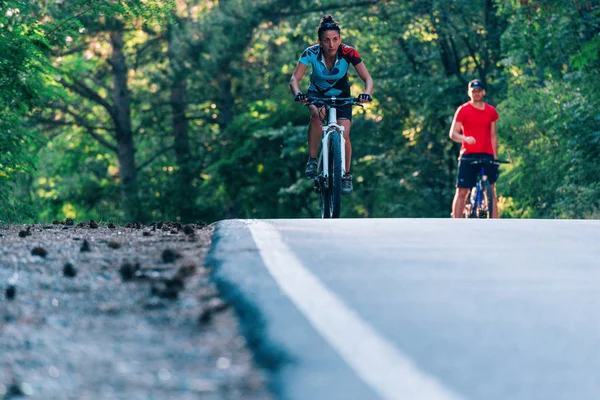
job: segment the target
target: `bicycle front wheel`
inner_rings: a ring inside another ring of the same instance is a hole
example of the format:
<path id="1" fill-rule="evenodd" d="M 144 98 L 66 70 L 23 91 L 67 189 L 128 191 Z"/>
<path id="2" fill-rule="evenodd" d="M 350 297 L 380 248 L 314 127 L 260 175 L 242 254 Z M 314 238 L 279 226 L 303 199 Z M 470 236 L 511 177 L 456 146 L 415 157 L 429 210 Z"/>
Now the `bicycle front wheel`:
<path id="1" fill-rule="evenodd" d="M 320 196 L 320 201 L 321 219 L 328 219 L 332 217 L 331 188 L 330 175 L 331 177 L 331 164 L 330 160 L 332 155 L 329 156 L 328 167 L 330 172 L 328 176 L 325 176 L 323 170 L 323 161 L 324 163 L 322 152 L 318 166 L 318 184 Z M 331 147 L 332 146 L 328 145 L 328 154 L 331 154 Z"/>
<path id="2" fill-rule="evenodd" d="M 331 218 L 331 200 L 329 184 L 328 179 L 327 182 L 321 185 L 320 194 L 320 198 L 321 218 L 326 219 Z"/>
<path id="3" fill-rule="evenodd" d="M 485 180 L 483 183 L 484 205 L 486 209 L 486 214 L 485 218 L 487 218 L 491 219 L 493 215 L 494 208 L 493 199 L 493 192 L 492 187 L 488 180 Z"/>
<path id="4" fill-rule="evenodd" d="M 493 209 L 493 205 L 492 188 L 490 184 L 487 180 L 483 180 L 485 181 L 481 181 L 480 189 L 473 188 L 473 190 L 480 190 L 480 192 L 476 193 L 476 197 L 475 206 L 472 210 L 471 214 L 471 218 L 488 219 L 492 218 Z"/>
<path id="5" fill-rule="evenodd" d="M 334 129 L 329 132 L 330 136 L 329 178 L 329 188 L 331 212 L 331 218 L 339 218 L 341 211 L 341 198 L 342 170 L 341 141 L 340 132 Z"/>

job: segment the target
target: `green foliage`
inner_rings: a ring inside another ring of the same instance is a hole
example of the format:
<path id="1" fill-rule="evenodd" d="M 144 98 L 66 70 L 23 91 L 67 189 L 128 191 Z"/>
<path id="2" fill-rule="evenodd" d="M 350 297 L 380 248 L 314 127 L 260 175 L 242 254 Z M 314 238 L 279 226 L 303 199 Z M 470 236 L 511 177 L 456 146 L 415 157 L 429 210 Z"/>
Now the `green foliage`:
<path id="1" fill-rule="evenodd" d="M 158 11 L 172 6 L 172 2 L 134 0 L 118 2 L 107 0 L 77 0 L 67 1 L 62 8 L 53 2 L 8 0 L 3 2 L 0 11 L 0 46 L 3 50 L 0 59 L 0 142 L 0 219 L 24 220 L 29 218 L 32 209 L 39 209 L 19 195 L 32 193 L 23 188 L 37 179 L 25 179 L 22 174 L 39 174 L 33 168 L 36 150 L 45 144 L 35 127 L 23 122 L 46 108 L 49 100 L 54 101 L 65 92 L 58 90 L 54 78 L 53 54 L 60 54 L 86 29 L 90 14 L 99 15 L 106 20 L 114 18 L 134 24 L 142 20 L 147 24 L 157 24 Z M 57 214 L 53 211 L 42 209 L 40 216 Z M 98 194 L 90 191 L 91 196 Z"/>
<path id="2" fill-rule="evenodd" d="M 588 68 L 596 68 L 597 71 L 600 61 L 600 36 L 596 36 L 588 42 L 584 44 L 579 52 L 571 57 L 571 61 L 573 65 L 573 67 L 579 70 L 585 70 Z"/>
<path id="3" fill-rule="evenodd" d="M 13 196 L 14 182 L 18 174 L 31 172 L 33 158 L 26 151 L 32 144 L 32 133 L 22 123 L 24 118 L 32 109 L 40 104 L 40 97 L 45 91 L 47 64 L 45 56 L 48 50 L 48 44 L 37 23 L 32 20 L 28 3 L 19 1 L 7 1 L 0 11 L 0 46 L 3 50 L 0 59 L 0 125 L 0 219 L 12 220 L 23 210 L 23 206 Z"/>

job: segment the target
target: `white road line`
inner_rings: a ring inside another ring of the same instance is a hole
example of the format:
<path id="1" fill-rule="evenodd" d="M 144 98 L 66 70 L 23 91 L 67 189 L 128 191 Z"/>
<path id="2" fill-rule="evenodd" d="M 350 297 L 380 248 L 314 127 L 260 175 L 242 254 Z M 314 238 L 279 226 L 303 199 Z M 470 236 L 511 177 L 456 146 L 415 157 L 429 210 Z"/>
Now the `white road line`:
<path id="1" fill-rule="evenodd" d="M 403 354 L 365 322 L 357 313 L 347 306 L 314 275 L 306 268 L 282 240 L 274 226 L 261 221 L 246 221 L 265 264 L 280 287 L 304 315 L 312 325 L 338 353 L 363 381 L 369 385 L 382 399 L 439 400 L 457 400 L 463 398 L 445 387 L 433 377 L 421 371 Z"/>

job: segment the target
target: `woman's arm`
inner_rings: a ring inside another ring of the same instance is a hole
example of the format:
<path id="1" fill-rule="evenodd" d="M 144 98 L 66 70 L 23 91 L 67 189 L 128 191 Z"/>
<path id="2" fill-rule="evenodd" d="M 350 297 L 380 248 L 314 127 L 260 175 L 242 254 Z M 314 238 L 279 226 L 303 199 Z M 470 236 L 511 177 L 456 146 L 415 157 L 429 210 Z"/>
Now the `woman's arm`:
<path id="1" fill-rule="evenodd" d="M 306 65 L 300 62 L 299 62 L 296 67 L 290 80 L 289 86 L 293 94 L 294 95 L 295 95 L 302 92 L 300 88 L 299 84 L 303 77 L 307 69 Z"/>
<path id="2" fill-rule="evenodd" d="M 362 79 L 365 84 L 365 88 L 363 92 L 367 94 L 372 95 L 373 87 L 373 80 L 370 75 L 363 61 L 360 63 L 354 66 L 361 79 Z"/>

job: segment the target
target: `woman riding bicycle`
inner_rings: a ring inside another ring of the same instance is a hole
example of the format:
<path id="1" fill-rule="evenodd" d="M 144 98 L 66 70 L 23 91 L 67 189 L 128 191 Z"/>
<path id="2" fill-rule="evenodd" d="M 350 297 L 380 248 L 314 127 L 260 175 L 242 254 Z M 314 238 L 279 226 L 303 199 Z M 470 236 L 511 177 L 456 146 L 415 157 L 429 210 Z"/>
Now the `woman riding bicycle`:
<path id="1" fill-rule="evenodd" d="M 361 103 L 370 102 L 373 88 L 373 81 L 358 52 L 353 48 L 341 42 L 341 29 L 330 14 L 322 18 L 318 31 L 318 44 L 307 48 L 302 54 L 291 78 L 290 85 L 295 101 L 307 102 L 310 97 L 350 97 L 350 88 L 347 72 L 352 64 L 365 84 L 365 91 L 358 96 Z M 316 106 L 309 105 L 311 116 L 308 135 L 309 158 L 306 166 L 305 177 L 314 178 L 317 174 L 317 163 L 316 159 L 321 139 L 321 121 L 324 116 L 325 109 L 318 110 Z M 352 176 L 350 172 L 351 158 L 351 144 L 349 136 L 351 127 L 352 111 L 351 104 L 338 108 L 337 123 L 345 128 L 344 132 L 346 161 L 345 172 L 342 181 L 342 194 L 348 194 L 352 193 Z M 299 85 L 309 65 L 313 65 L 307 94 L 302 93 Z"/>

